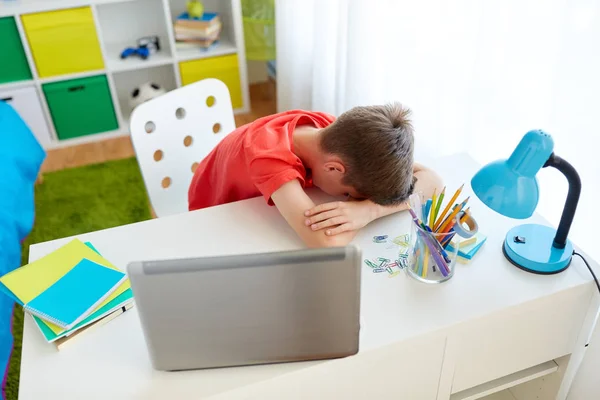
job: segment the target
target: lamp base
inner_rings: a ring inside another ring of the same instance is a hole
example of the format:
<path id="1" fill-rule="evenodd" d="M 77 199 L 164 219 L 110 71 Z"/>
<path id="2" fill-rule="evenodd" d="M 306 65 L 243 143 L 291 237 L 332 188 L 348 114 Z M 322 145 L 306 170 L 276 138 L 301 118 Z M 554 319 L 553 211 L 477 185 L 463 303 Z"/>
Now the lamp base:
<path id="1" fill-rule="evenodd" d="M 516 266 L 526 271 L 539 274 L 553 274 L 561 272 L 568 268 L 572 258 L 573 248 L 572 244 L 568 239 L 564 249 L 558 249 L 553 246 L 553 242 L 556 232 L 553 228 L 546 226 L 534 224 L 526 224 L 515 227 L 508 232 L 503 245 L 503 253 L 510 262 Z"/>

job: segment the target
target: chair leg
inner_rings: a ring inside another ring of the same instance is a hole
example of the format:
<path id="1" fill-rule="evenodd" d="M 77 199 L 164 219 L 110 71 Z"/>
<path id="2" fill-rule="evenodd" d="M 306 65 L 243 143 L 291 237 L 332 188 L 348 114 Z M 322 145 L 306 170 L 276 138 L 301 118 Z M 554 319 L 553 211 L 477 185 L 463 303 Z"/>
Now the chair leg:
<path id="1" fill-rule="evenodd" d="M 150 210 L 151 218 L 154 219 L 158 218 L 150 202 L 148 204 Z"/>

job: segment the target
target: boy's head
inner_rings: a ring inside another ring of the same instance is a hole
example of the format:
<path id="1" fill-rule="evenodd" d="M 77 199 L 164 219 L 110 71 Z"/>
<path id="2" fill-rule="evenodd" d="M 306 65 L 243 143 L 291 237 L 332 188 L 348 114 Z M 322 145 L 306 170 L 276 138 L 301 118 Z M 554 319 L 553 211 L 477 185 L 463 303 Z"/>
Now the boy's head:
<path id="1" fill-rule="evenodd" d="M 413 168 L 413 155 L 414 143 L 413 128 L 409 119 L 410 110 L 397 103 L 379 106 L 356 107 L 344 113 L 335 121 L 320 132 L 320 146 L 323 153 L 322 161 L 319 167 L 313 169 L 313 180 L 315 185 L 331 195 L 339 195 L 348 194 L 356 198 L 365 198 L 381 205 L 392 205 L 405 201 L 412 192 L 414 187 Z"/>

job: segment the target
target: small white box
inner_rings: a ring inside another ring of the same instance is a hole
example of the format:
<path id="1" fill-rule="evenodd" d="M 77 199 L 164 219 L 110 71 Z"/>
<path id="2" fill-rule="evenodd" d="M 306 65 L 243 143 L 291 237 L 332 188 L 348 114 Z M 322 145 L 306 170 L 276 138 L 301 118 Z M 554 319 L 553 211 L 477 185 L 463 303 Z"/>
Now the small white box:
<path id="1" fill-rule="evenodd" d="M 5 90 L 0 91 L 0 101 L 6 102 L 12 106 L 32 131 L 40 144 L 45 148 L 48 148 L 52 141 L 51 135 L 41 105 L 40 99 L 34 87 L 26 87 L 24 88 Z"/>

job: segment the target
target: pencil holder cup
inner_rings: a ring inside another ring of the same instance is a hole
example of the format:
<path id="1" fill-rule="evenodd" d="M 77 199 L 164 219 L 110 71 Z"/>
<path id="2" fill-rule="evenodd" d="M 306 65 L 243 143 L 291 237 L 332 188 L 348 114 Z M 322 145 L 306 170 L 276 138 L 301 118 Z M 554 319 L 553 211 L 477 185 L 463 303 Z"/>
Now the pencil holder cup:
<path id="1" fill-rule="evenodd" d="M 442 233 L 435 233 L 425 229 L 413 221 L 412 225 L 411 240 L 411 249 L 409 252 L 407 273 L 414 278 L 422 282 L 429 283 L 440 283 L 446 281 L 452 277 L 454 273 L 458 249 L 446 246 L 454 235 L 454 232 Z"/>

